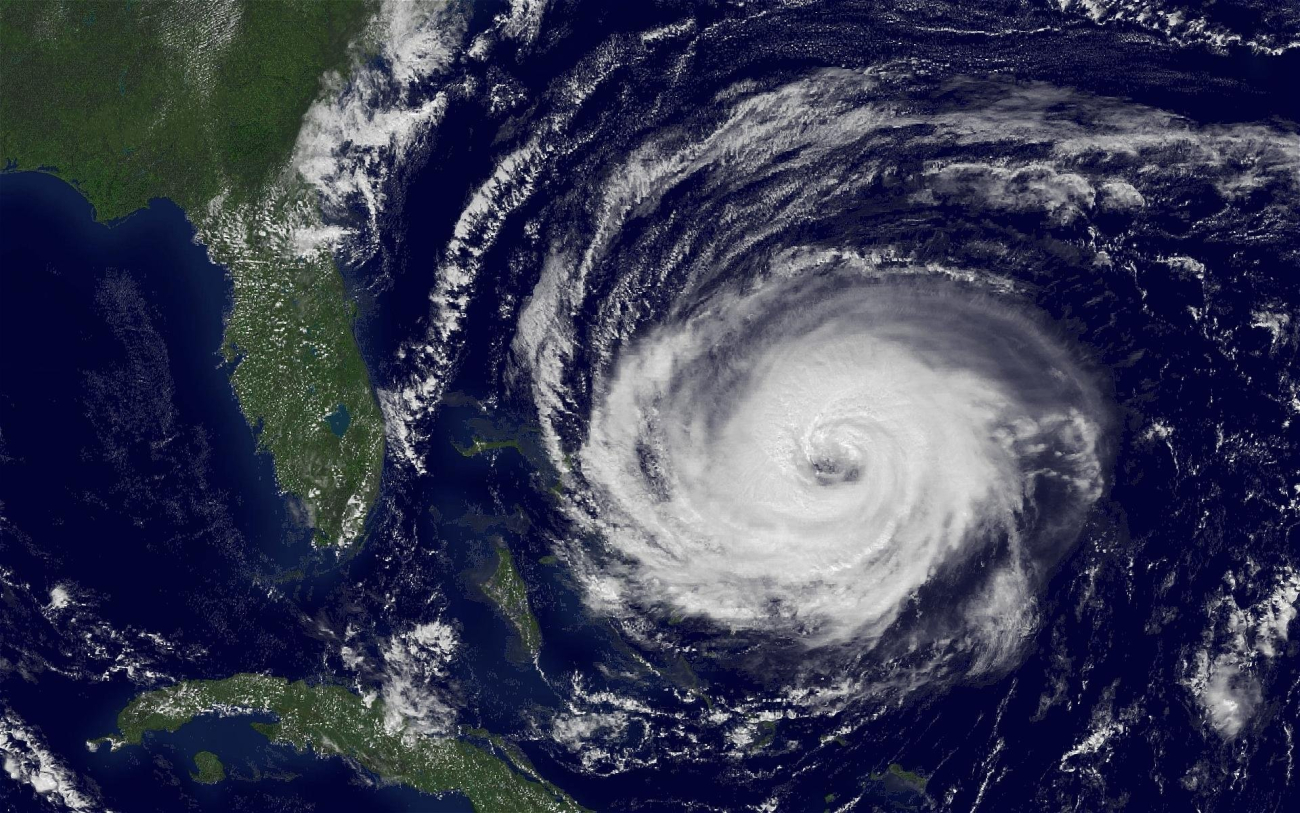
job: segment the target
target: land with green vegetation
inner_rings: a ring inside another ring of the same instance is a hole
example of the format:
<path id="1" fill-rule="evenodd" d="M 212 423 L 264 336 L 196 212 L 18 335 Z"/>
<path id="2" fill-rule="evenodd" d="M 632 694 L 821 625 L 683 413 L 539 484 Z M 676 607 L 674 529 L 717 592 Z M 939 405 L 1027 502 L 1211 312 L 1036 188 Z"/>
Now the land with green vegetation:
<path id="1" fill-rule="evenodd" d="M 367 0 L 228 0 L 211 4 L 168 1 L 108 3 L 0 0 L 0 161 L 7 171 L 40 170 L 67 180 L 87 197 L 101 222 L 121 218 L 159 198 L 169 198 L 184 210 L 214 261 L 228 268 L 235 292 L 222 350 L 235 367 L 231 382 L 261 447 L 273 456 L 280 487 L 300 501 L 320 543 L 349 542 L 359 538 L 365 516 L 378 491 L 384 444 L 382 419 L 351 329 L 356 313 L 331 254 L 325 249 L 302 250 L 294 235 L 321 222 L 315 194 L 290 166 L 306 110 L 325 92 L 324 77 L 346 71 L 376 6 Z M 333 431 L 329 420 L 341 407 L 349 418 L 345 432 Z"/>
<path id="2" fill-rule="evenodd" d="M 493 575 L 483 584 L 483 591 L 497 606 L 516 631 L 523 647 L 530 657 L 535 657 L 541 649 L 540 627 L 531 609 L 525 583 L 519 574 L 509 550 L 504 544 L 497 544 L 498 563 Z"/>
<path id="3" fill-rule="evenodd" d="M 924 794 L 928 783 L 928 778 L 916 772 L 907 770 L 900 763 L 891 763 L 885 772 L 871 774 L 870 778 L 875 781 L 884 781 L 892 779 L 910 789 L 920 793 Z"/>
<path id="4" fill-rule="evenodd" d="M 763 720 L 758 723 L 757 730 L 758 737 L 748 746 L 749 753 L 756 753 L 762 751 L 771 746 L 775 739 L 777 731 L 777 724 L 775 720 Z"/>
<path id="5" fill-rule="evenodd" d="M 199 751 L 193 758 L 198 771 L 190 775 L 197 781 L 204 784 L 215 784 L 225 779 L 224 767 L 217 755 L 208 751 Z"/>
<path id="6" fill-rule="evenodd" d="M 488 452 L 506 449 L 512 449 L 523 454 L 523 450 L 520 443 L 517 439 L 487 440 L 475 437 L 469 445 L 465 446 L 454 444 L 456 449 L 462 456 L 471 457 Z"/>
<path id="7" fill-rule="evenodd" d="M 351 760 L 382 779 L 432 794 L 460 793 L 479 811 L 583 811 L 582 807 L 556 787 L 539 778 L 530 764 L 513 756 L 517 749 L 493 749 L 491 736 L 487 747 L 453 737 L 434 738 L 386 722 L 383 700 L 362 697 L 339 685 L 315 685 L 256 674 L 241 674 L 222 680 L 185 682 L 137 696 L 118 716 L 119 735 L 105 738 L 114 748 L 141 743 L 146 732 L 157 731 L 175 732 L 201 714 L 218 713 L 225 715 L 267 713 L 275 716 L 275 723 L 252 722 L 252 727 L 272 741 L 284 743 L 325 756 L 337 755 Z"/>

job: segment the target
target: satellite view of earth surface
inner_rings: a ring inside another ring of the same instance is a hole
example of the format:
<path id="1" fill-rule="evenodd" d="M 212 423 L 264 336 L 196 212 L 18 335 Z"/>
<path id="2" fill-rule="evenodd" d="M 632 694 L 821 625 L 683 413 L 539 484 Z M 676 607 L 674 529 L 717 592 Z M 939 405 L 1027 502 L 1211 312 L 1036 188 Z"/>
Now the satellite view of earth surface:
<path id="1" fill-rule="evenodd" d="M 55 2 L 2 0 L 0 27 L 0 809 L 7 811 L 1106 811 L 1295 811 L 1300 806 L 1300 152 L 1300 5 L 1290 0 L 717 0 Z"/>

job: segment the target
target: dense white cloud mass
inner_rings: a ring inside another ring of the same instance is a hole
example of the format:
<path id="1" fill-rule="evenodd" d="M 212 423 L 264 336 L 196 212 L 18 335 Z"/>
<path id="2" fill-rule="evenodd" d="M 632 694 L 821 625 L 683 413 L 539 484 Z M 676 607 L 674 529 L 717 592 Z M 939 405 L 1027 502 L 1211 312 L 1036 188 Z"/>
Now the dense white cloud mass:
<path id="1" fill-rule="evenodd" d="M 456 713 L 444 692 L 448 672 L 447 667 L 459 647 L 458 637 L 450 626 L 438 620 L 418 625 L 389 639 L 383 652 L 384 672 L 381 694 L 385 711 L 385 727 L 391 732 L 403 731 L 408 737 L 418 734 L 446 734 L 455 722 Z"/>
<path id="2" fill-rule="evenodd" d="M 1029 603 L 1035 556 L 1019 542 L 1036 493 L 1052 492 L 1056 512 L 1076 515 L 1100 493 L 1098 399 L 1064 352 L 1031 323 L 991 301 L 950 286 L 903 284 L 827 275 L 721 296 L 692 318 L 656 329 L 625 352 L 594 405 L 589 437 L 577 459 L 591 489 L 588 520 L 627 566 L 592 570 L 593 594 L 617 601 L 663 602 L 677 612 L 708 617 L 727 626 L 793 630 L 818 644 L 877 634 L 895 620 L 910 596 L 944 568 L 990 553 L 996 563 L 970 599 L 970 616 L 990 645 L 997 642 Z"/>
<path id="3" fill-rule="evenodd" d="M 1205 606 L 1209 622 L 1204 634 L 1203 643 L 1186 665 L 1185 682 L 1202 707 L 1207 721 L 1223 738 L 1234 739 L 1252 722 L 1264 698 L 1260 675 L 1285 648 L 1300 599 L 1300 575 L 1288 566 L 1268 580 L 1255 575 L 1239 580 L 1232 574 L 1226 574 L 1224 588 Z M 1233 591 L 1240 587 L 1250 590 L 1267 590 L 1256 600 L 1239 602 Z"/>
<path id="4" fill-rule="evenodd" d="M 82 783 L 49 749 L 38 733 L 13 714 L 6 711 L 0 718 L 0 762 L 11 780 L 29 786 L 35 795 L 57 810 L 87 811 L 103 809 L 92 792 L 87 790 Z"/>

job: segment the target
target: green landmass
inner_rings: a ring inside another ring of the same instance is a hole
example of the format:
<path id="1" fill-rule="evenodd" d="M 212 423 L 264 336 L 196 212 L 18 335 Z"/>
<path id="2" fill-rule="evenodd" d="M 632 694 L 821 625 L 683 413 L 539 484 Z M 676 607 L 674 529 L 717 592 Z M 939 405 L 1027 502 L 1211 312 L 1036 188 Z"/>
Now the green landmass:
<path id="1" fill-rule="evenodd" d="M 123 217 L 157 197 L 167 197 L 188 211 L 196 211 L 226 192 L 234 205 L 255 200 L 260 189 L 278 172 L 294 146 L 304 113 L 320 93 L 322 75 L 348 66 L 348 45 L 360 32 L 374 8 L 351 0 L 189 3 L 183 2 L 54 2 L 50 0 L 7 0 L 0 5 L 4 95 L 0 99 L 4 157 L 24 168 L 47 168 L 73 183 L 91 200 L 101 221 Z"/>
<path id="2" fill-rule="evenodd" d="M 476 728 L 465 731 L 467 736 L 484 740 L 506 754 L 512 764 L 518 769 L 536 781 L 544 781 L 525 753 L 514 743 L 485 729 Z"/>
<path id="3" fill-rule="evenodd" d="M 475 437 L 470 445 L 464 446 L 457 444 L 453 444 L 457 450 L 462 456 L 471 457 L 488 452 L 505 449 L 512 449 L 522 454 L 525 453 L 518 439 L 488 440 Z"/>
<path id="4" fill-rule="evenodd" d="M 775 720 L 765 720 L 759 722 L 758 726 L 761 736 L 750 744 L 748 749 L 750 753 L 755 753 L 766 749 L 774 742 L 777 730 L 777 725 Z"/>
<path id="5" fill-rule="evenodd" d="M 907 787 L 920 793 L 925 793 L 928 782 L 928 778 L 916 772 L 906 770 L 900 763 L 891 763 L 885 773 L 871 773 L 870 778 L 875 781 L 883 781 L 891 778 L 897 780 Z"/>
<path id="6" fill-rule="evenodd" d="M 191 773 L 192 777 L 197 781 L 204 784 L 215 784 L 225 779 L 224 767 L 217 755 L 208 751 L 199 751 L 193 758 L 198 769 L 197 773 Z"/>
<path id="7" fill-rule="evenodd" d="M 269 739 L 325 756 L 338 755 L 352 760 L 380 778 L 433 794 L 458 793 L 468 798 L 476 811 L 583 811 L 582 807 L 556 787 L 540 779 L 530 764 L 513 761 L 508 750 L 501 756 L 484 747 L 454 737 L 436 738 L 386 724 L 383 700 L 363 698 L 339 685 L 315 685 L 256 674 L 241 674 L 222 680 L 183 682 L 138 696 L 118 714 L 119 735 L 104 739 L 115 747 L 139 744 L 147 731 L 175 731 L 204 713 L 238 714 L 269 713 L 277 719 L 271 723 L 254 722 L 250 725 Z"/>
<path id="8" fill-rule="evenodd" d="M 377 493 L 383 456 L 382 419 L 351 329 L 356 313 L 329 252 L 295 245 L 295 230 L 321 221 L 315 194 L 289 165 L 306 110 L 325 90 L 324 78 L 346 70 L 376 5 L 368 0 L 226 0 L 222 2 L 55 2 L 51 0 L 0 0 L 0 159 L 6 170 L 40 170 L 69 181 L 92 203 L 99 221 L 120 219 L 157 198 L 169 198 L 184 210 L 213 259 L 230 270 L 235 295 L 225 334 L 224 354 L 237 363 L 231 382 L 262 449 L 272 453 L 280 488 L 297 497 L 320 542 L 349 542 L 358 538 L 367 512 Z M 331 430 L 328 420 L 342 407 L 351 420 L 341 436 Z"/>
<path id="9" fill-rule="evenodd" d="M 468 445 L 451 441 L 458 453 L 467 458 L 498 451 L 510 449 L 520 454 L 536 471 L 544 482 L 554 478 L 545 489 L 559 498 L 564 493 L 563 472 L 573 471 L 572 456 L 565 454 L 562 471 L 557 471 L 544 447 L 539 426 L 531 423 L 519 423 L 507 418 L 495 421 L 486 416 L 492 414 L 491 407 L 464 393 L 454 392 L 445 395 L 442 400 L 443 405 L 454 407 L 474 407 L 480 414 L 465 421 L 472 434 Z"/>
<path id="10" fill-rule="evenodd" d="M 509 550 L 502 542 L 497 545 L 498 562 L 495 572 L 483 585 L 483 591 L 492 600 L 515 629 L 524 648 L 531 657 L 536 656 L 541 646 L 541 635 L 539 625 L 531 610 L 525 584 L 519 574 Z"/>

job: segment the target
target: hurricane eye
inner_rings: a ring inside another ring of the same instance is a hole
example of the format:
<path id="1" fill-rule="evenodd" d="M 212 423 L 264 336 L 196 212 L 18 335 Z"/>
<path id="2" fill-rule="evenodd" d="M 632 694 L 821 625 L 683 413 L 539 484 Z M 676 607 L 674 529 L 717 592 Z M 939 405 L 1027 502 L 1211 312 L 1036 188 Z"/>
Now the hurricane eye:
<path id="1" fill-rule="evenodd" d="M 833 485 L 841 483 L 851 483 L 857 481 L 860 477 L 860 469 L 856 464 L 846 463 L 829 458 L 821 458 L 813 461 L 811 465 L 813 473 L 820 485 Z"/>

